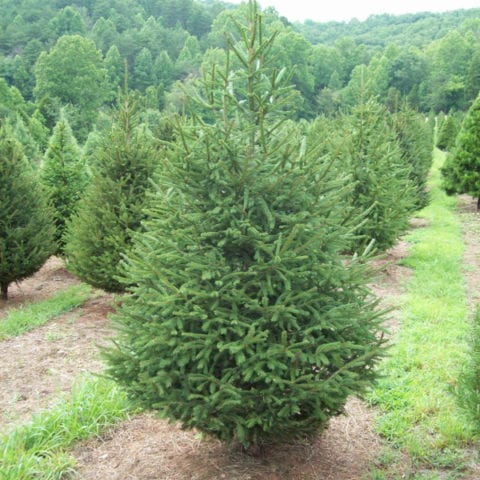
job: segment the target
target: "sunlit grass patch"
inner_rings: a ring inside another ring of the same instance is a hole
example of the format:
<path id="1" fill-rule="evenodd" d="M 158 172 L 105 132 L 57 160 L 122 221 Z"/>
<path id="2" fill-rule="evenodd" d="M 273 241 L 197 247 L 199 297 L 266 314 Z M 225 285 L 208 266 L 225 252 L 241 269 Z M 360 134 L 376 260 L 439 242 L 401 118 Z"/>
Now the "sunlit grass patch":
<path id="1" fill-rule="evenodd" d="M 22 334 L 29 330 L 43 325 L 53 318 L 69 311 L 83 304 L 92 295 L 92 288 L 85 284 L 78 284 L 70 287 L 57 293 L 53 296 L 45 300 L 33 303 L 14 309 L 10 310 L 6 318 L 0 320 L 0 340 L 10 337 Z"/>
<path id="2" fill-rule="evenodd" d="M 0 440 L 0 479 L 21 480 L 37 478 L 44 480 L 62 479 L 68 474 L 73 472 L 74 460 L 65 452 L 74 442 L 99 435 L 104 429 L 117 423 L 126 418 L 130 410 L 130 406 L 124 394 L 109 380 L 87 378 L 73 388 L 71 398 L 59 401 L 52 409 L 35 415 L 30 423 L 16 428 Z"/>

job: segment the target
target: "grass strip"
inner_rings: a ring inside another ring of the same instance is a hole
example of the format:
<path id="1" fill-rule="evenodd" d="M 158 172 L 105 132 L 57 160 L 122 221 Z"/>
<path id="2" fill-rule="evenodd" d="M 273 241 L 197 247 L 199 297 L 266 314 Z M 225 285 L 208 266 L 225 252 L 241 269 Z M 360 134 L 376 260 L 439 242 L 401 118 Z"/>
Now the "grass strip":
<path id="1" fill-rule="evenodd" d="M 90 296 L 92 292 L 92 288 L 85 284 L 78 284 L 70 287 L 45 300 L 33 303 L 14 309 L 10 310 L 5 319 L 0 319 L 0 340 L 19 335 L 32 329 L 43 325 L 53 318 L 57 316 L 72 310 L 86 301 Z"/>
<path id="2" fill-rule="evenodd" d="M 72 389 L 71 398 L 59 401 L 53 408 L 35 415 L 30 423 L 19 427 L 0 439 L 0 479 L 19 480 L 38 478 L 44 480 L 60 480 L 74 474 L 75 460 L 65 452 L 74 442 L 98 435 L 106 428 L 126 419 L 131 408 L 125 396 L 112 381 L 101 378 L 86 378 Z"/>
<path id="3" fill-rule="evenodd" d="M 428 220 L 428 227 L 413 230 L 406 239 L 412 244 L 410 255 L 403 263 L 413 269 L 413 275 L 406 285 L 407 292 L 401 310 L 401 328 L 396 336 L 389 355 L 382 365 L 383 378 L 379 381 L 371 395 L 370 401 L 379 407 L 382 413 L 377 422 L 379 432 L 395 446 L 404 448 L 415 459 L 437 468 L 454 468 L 459 466 L 462 447 L 472 440 L 474 434 L 472 426 L 458 404 L 455 392 L 459 376 L 468 358 L 470 325 L 467 319 L 464 278 L 462 273 L 464 247 L 460 220 L 456 212 L 456 199 L 445 195 L 440 186 L 440 169 L 445 155 L 436 149 L 430 183 L 431 191 L 431 204 L 418 214 Z"/>

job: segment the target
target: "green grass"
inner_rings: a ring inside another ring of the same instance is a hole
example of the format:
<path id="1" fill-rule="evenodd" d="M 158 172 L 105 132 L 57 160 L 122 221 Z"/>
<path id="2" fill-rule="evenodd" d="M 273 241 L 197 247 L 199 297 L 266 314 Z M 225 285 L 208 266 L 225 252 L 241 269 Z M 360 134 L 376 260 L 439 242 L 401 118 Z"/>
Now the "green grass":
<path id="1" fill-rule="evenodd" d="M 446 196 L 441 189 L 439 169 L 444 159 L 440 152 L 436 150 L 431 181 L 431 204 L 419 213 L 428 220 L 428 227 L 414 230 L 406 239 L 412 244 L 410 256 L 403 263 L 413 269 L 413 275 L 406 285 L 406 293 L 401 311 L 401 327 L 382 369 L 383 378 L 379 381 L 370 398 L 382 411 L 378 421 L 378 430 L 393 446 L 405 449 L 414 460 L 437 469 L 461 470 L 463 466 L 462 448 L 474 439 L 474 431 L 462 409 L 458 405 L 455 392 L 459 376 L 468 357 L 470 326 L 467 317 L 464 281 L 462 271 L 463 240 L 460 222 L 456 213 L 456 199 Z"/>
<path id="2" fill-rule="evenodd" d="M 92 295 L 92 288 L 84 284 L 73 286 L 61 291 L 52 297 L 48 299 L 21 307 L 17 309 L 10 310 L 6 318 L 0 320 L 0 340 L 10 337 L 19 335 L 44 324 L 53 318 L 57 316 L 72 310 L 80 305 Z"/>
<path id="3" fill-rule="evenodd" d="M 38 478 L 43 480 L 64 479 L 70 474 L 74 473 L 74 459 L 68 455 L 67 450 L 77 441 L 99 435 L 107 427 L 126 419 L 131 409 L 126 397 L 112 382 L 105 379 L 97 379 L 87 378 L 74 388 L 70 399 L 61 401 L 51 409 L 34 416 L 31 423 L 18 427 L 0 439 L 0 480 L 22 480 Z"/>

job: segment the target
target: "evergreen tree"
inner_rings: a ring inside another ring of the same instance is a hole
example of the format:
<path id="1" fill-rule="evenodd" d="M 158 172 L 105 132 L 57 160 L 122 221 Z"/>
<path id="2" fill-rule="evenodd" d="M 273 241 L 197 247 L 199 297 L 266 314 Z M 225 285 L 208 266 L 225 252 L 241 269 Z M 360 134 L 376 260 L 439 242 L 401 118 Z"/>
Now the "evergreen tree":
<path id="1" fill-rule="evenodd" d="M 164 50 L 159 54 L 155 60 L 154 65 L 154 74 L 160 83 L 166 88 L 170 87 L 174 80 L 175 67 L 173 62 L 168 54 L 168 52 Z"/>
<path id="2" fill-rule="evenodd" d="M 93 172 L 90 184 L 78 205 L 77 211 L 68 222 L 64 250 L 68 260 L 67 267 L 84 281 L 94 286 L 110 291 L 121 291 L 123 287 L 117 278 L 120 272 L 120 261 L 130 248 L 133 232 L 139 229 L 144 218 L 143 211 L 146 193 L 157 162 L 157 153 L 153 138 L 138 125 L 136 103 L 129 94 L 125 93 L 119 101 L 117 118 L 110 132 L 105 135 L 94 150 L 95 156 L 90 162 Z"/>
<path id="3" fill-rule="evenodd" d="M 337 153 L 343 156 L 345 166 L 351 174 L 352 181 L 355 185 L 350 202 L 361 211 L 369 210 L 364 222 L 358 232 L 359 238 L 354 248 L 362 248 L 373 240 L 377 249 L 384 250 L 392 246 L 398 238 L 408 227 L 408 220 L 415 207 L 415 189 L 410 177 L 411 168 L 402 158 L 402 154 L 395 132 L 387 120 L 388 114 L 386 109 L 373 99 L 365 101 L 361 100 L 358 106 L 353 109 L 351 114 L 344 118 L 344 134 L 338 137 Z"/>
<path id="4" fill-rule="evenodd" d="M 454 147 L 456 139 L 460 129 L 460 125 L 458 120 L 456 116 L 453 111 L 450 111 L 448 115 L 443 122 L 438 134 L 437 147 L 442 150 L 450 151 Z"/>
<path id="5" fill-rule="evenodd" d="M 28 162 L 24 157 L 21 145 L 15 139 L 5 126 L 0 126 L 0 202 L 1 206 L 0 211 L 0 298 L 8 299 L 8 287 L 13 282 L 21 280 L 33 274 L 38 271 L 54 250 L 53 236 L 54 230 L 51 213 L 46 197 L 35 178 Z"/>
<path id="6" fill-rule="evenodd" d="M 413 110 L 408 104 L 403 104 L 400 111 L 393 115 L 393 127 L 396 133 L 403 161 L 409 168 L 409 177 L 412 182 L 415 196 L 414 200 L 416 208 L 422 208 L 426 206 L 428 202 L 427 181 L 433 158 L 432 154 L 433 144 L 433 133 L 430 127 L 423 117 Z"/>
<path id="7" fill-rule="evenodd" d="M 41 181 L 49 195 L 54 211 L 54 218 L 56 229 L 55 239 L 58 247 L 57 253 L 63 253 L 64 241 L 63 236 L 65 232 L 67 221 L 75 211 L 78 202 L 86 186 L 88 179 L 84 163 L 82 158 L 81 151 L 73 134 L 67 119 L 63 115 L 53 130 L 40 175 Z"/>
<path id="8" fill-rule="evenodd" d="M 466 81 L 466 91 L 468 101 L 473 101 L 477 96 L 480 92 L 480 53 L 477 49 L 473 55 L 470 66 L 468 74 Z"/>
<path id="9" fill-rule="evenodd" d="M 176 78 L 183 79 L 193 74 L 197 73 L 202 61 L 202 54 L 198 40 L 194 36 L 189 36 L 186 40 L 184 46 L 177 59 L 175 65 L 175 70 Z"/>
<path id="10" fill-rule="evenodd" d="M 77 10 L 70 6 L 67 6 L 59 11 L 53 19 L 49 22 L 49 26 L 54 32 L 56 37 L 60 37 L 63 35 L 73 35 L 78 34 L 84 36 L 87 32 L 87 27 L 81 15 Z"/>
<path id="11" fill-rule="evenodd" d="M 442 169 L 442 173 L 444 176 L 444 187 L 448 194 L 457 193 L 466 193 L 478 199 L 476 208 L 480 209 L 480 94 L 468 111 L 462 124 L 462 126 L 457 138 L 455 147 L 451 155 L 449 155 Z"/>
<path id="12" fill-rule="evenodd" d="M 108 83 L 110 90 L 110 95 L 113 102 L 118 95 L 118 90 L 121 85 L 124 73 L 125 67 L 125 63 L 122 59 L 119 51 L 116 45 L 112 45 L 106 53 L 104 61 L 104 65 L 108 73 Z"/>
<path id="13" fill-rule="evenodd" d="M 236 56 L 241 69 L 233 70 L 229 58 L 224 69 L 212 67 L 189 97 L 191 119 L 180 124 L 178 139 L 165 167 L 156 177 L 157 190 L 150 204 L 144 232 L 138 234 L 126 266 L 126 279 L 132 290 L 115 316 L 120 338 L 105 353 L 109 363 L 108 371 L 141 405 L 158 410 L 166 417 L 226 441 L 236 440 L 247 447 L 315 432 L 332 416 L 341 413 L 348 395 L 360 393 L 374 376 L 381 344 L 378 305 L 367 288 L 368 276 L 364 257 L 345 258 L 342 254 L 351 241 L 350 209 L 345 207 L 346 179 L 333 173 L 329 161 L 320 160 L 315 146 L 306 144 L 300 132 L 282 127 L 292 91 L 285 72 L 270 68 L 272 38 L 262 39 L 261 18 L 254 1 L 249 1 L 247 25 L 238 24 L 239 42 L 230 37 L 228 56 Z M 205 109 L 215 121 L 202 121 Z"/>
<path id="14" fill-rule="evenodd" d="M 133 80 L 134 78 L 134 87 L 143 92 L 144 92 L 147 87 L 152 86 L 156 84 L 156 80 L 154 72 L 154 66 L 152 57 L 151 52 L 147 48 L 143 48 L 140 52 L 135 58 L 134 73 Z"/>

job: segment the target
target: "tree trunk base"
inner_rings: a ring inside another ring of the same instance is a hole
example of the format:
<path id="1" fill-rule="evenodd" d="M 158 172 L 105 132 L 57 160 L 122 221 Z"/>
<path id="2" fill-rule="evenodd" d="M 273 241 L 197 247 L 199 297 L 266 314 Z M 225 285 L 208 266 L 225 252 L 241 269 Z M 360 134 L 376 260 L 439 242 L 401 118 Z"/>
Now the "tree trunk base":
<path id="1" fill-rule="evenodd" d="M 4 300 L 8 300 L 8 282 L 7 284 L 1 283 L 0 286 L 0 299 Z"/>

